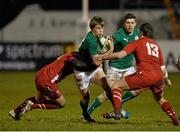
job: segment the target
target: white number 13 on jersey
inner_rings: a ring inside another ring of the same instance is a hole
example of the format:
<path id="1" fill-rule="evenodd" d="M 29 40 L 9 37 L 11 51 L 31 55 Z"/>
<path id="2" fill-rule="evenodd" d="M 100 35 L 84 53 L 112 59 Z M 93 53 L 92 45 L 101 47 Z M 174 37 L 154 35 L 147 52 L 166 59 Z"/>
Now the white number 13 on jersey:
<path id="1" fill-rule="evenodd" d="M 146 45 L 148 53 L 148 55 L 151 55 L 156 57 L 159 58 L 159 54 L 158 50 L 159 50 L 157 45 L 147 42 Z"/>

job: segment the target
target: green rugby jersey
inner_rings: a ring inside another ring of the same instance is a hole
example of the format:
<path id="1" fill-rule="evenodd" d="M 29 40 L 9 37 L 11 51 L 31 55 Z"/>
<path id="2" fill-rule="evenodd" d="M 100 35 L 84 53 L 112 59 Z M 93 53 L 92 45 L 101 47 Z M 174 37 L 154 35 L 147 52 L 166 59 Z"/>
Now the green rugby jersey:
<path id="1" fill-rule="evenodd" d="M 90 66 L 94 65 L 92 60 L 91 57 L 92 56 L 100 53 L 101 48 L 100 45 L 101 45 L 99 40 L 96 36 L 95 37 L 91 31 L 89 32 L 88 32 L 86 36 L 83 40 L 79 48 L 79 57 L 78 55 L 79 60 L 83 61 L 84 62 L 89 66 Z"/>
<path id="2" fill-rule="evenodd" d="M 117 30 L 113 35 L 113 36 L 115 39 L 113 45 L 114 43 L 114 52 L 118 52 L 122 50 L 128 43 L 134 40 L 137 40 L 138 39 L 140 35 L 140 31 L 139 28 L 135 28 L 132 34 L 127 35 L 124 28 L 121 28 Z M 123 58 L 115 60 L 111 60 L 109 61 L 109 65 L 110 67 L 114 67 L 119 69 L 123 69 L 131 67 L 133 64 L 133 56 L 134 58 L 133 54 L 131 54 Z"/>

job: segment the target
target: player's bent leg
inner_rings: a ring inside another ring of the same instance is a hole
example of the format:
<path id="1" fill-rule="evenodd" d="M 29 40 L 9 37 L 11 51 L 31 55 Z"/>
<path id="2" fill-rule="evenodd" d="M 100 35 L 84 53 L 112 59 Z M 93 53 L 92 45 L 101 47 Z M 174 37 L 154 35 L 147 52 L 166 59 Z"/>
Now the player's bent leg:
<path id="1" fill-rule="evenodd" d="M 92 119 L 88 113 L 87 110 L 90 97 L 89 91 L 88 88 L 90 81 L 91 77 L 95 74 L 96 70 L 90 73 L 89 72 L 85 72 L 74 70 L 75 74 L 74 73 L 76 80 L 76 82 L 78 89 L 79 90 L 81 95 L 80 104 L 82 111 L 81 119 L 83 119 L 83 121 L 89 122 L 93 122 L 96 121 Z"/>
<path id="2" fill-rule="evenodd" d="M 95 109 L 96 109 L 104 102 L 108 99 L 105 92 L 103 93 L 97 97 L 96 97 L 94 101 L 92 101 L 92 102 L 88 108 L 88 113 L 90 116 Z"/>
<path id="3" fill-rule="evenodd" d="M 121 102 L 122 96 L 121 98 L 122 92 L 122 90 L 127 90 L 127 89 L 129 90 L 130 89 L 124 78 L 123 78 L 119 80 L 116 80 L 112 85 L 112 95 L 113 101 L 114 113 L 117 115 L 113 117 L 115 118 L 113 119 L 121 119 L 118 117 L 121 117 L 120 113 L 121 111 Z"/>
<path id="4" fill-rule="evenodd" d="M 140 93 L 144 91 L 143 89 L 137 89 L 139 90 L 134 90 L 128 91 L 123 95 L 122 100 L 122 104 L 129 100 L 134 98 L 140 94 Z"/>
<path id="5" fill-rule="evenodd" d="M 112 104 L 112 99 L 111 88 L 109 86 L 105 77 L 100 77 L 102 78 L 97 78 L 95 82 L 95 83 L 101 87 L 102 89 L 103 87 L 103 91 L 104 90 L 106 95 L 105 95 L 110 101 Z"/>
<path id="6" fill-rule="evenodd" d="M 110 87 L 106 87 L 103 89 L 106 90 L 106 94 L 99 96 L 99 98 L 102 97 L 101 99 L 96 98 L 92 105 L 90 105 L 89 114 L 91 114 L 95 109 L 96 108 L 99 106 L 100 106 L 102 101 L 105 101 L 103 100 L 107 98 L 108 95 L 108 97 L 111 101 L 113 105 L 112 97 L 111 92 L 111 91 Z M 99 76 L 97 77 L 101 77 L 103 78 L 94 79 L 99 81 L 96 81 L 96 84 L 101 85 L 99 86 L 104 87 L 104 83 L 105 84 L 108 86 L 107 81 L 104 77 L 105 76 Z M 123 111 L 122 112 L 121 117 L 127 119 L 128 118 L 130 114 L 126 111 L 121 110 Z M 95 103 L 97 106 L 97 107 L 95 106 L 94 108 Z M 102 75 L 104 74 L 100 74 L 98 75 Z M 117 118 L 115 116 L 112 117 Z M 100 99 L 101 101 L 101 102 L 99 101 Z M 118 118 L 119 120 L 119 115 Z"/>
<path id="7" fill-rule="evenodd" d="M 64 97 L 59 97 L 58 99 L 54 100 L 55 99 L 50 99 L 44 98 L 44 99 L 39 101 L 39 102 L 33 104 L 31 108 L 34 109 L 56 109 L 63 108 L 65 105 L 65 101 Z"/>
<path id="8" fill-rule="evenodd" d="M 65 103 L 65 100 L 63 95 L 62 94 L 59 90 L 51 90 L 47 88 L 42 88 L 41 91 L 37 91 L 36 99 L 36 103 L 33 104 L 31 108 L 34 109 L 56 109 L 64 107 Z"/>
<path id="9" fill-rule="evenodd" d="M 60 96 L 60 97 L 55 100 L 59 103 L 60 108 L 64 107 L 65 105 L 65 99 L 63 95 Z"/>
<path id="10" fill-rule="evenodd" d="M 177 116 L 175 111 L 173 109 L 171 105 L 163 96 L 163 92 L 159 93 L 153 93 L 153 96 L 156 101 L 161 105 L 161 109 L 167 114 L 172 121 L 174 125 L 179 126 L 180 126 L 180 122 Z"/>
<path id="11" fill-rule="evenodd" d="M 177 116 L 176 117 L 176 113 L 173 109 L 171 105 L 171 104 L 167 101 L 165 102 L 161 105 L 162 110 L 170 117 L 174 125 L 179 126 L 180 126 L 180 122 Z"/>
<path id="12" fill-rule="evenodd" d="M 102 88 L 103 88 L 103 89 L 106 93 L 106 95 L 113 105 L 112 97 L 111 90 L 111 89 L 108 84 L 106 79 L 105 74 L 103 70 L 99 68 L 99 71 L 98 69 L 92 78 L 92 80 L 91 81 L 98 85 Z"/>
<path id="13" fill-rule="evenodd" d="M 20 120 L 21 117 L 27 112 L 31 110 L 31 105 L 32 107 L 33 103 L 31 100 L 27 100 L 27 98 L 23 103 L 16 108 L 11 110 L 10 112 L 9 110 L 9 115 L 15 120 Z"/>
<path id="14" fill-rule="evenodd" d="M 82 111 L 81 119 L 83 119 L 83 121 L 88 122 L 95 122 L 95 120 L 91 118 L 87 111 L 88 107 L 88 105 L 90 97 L 89 90 L 87 89 L 81 89 L 80 92 L 82 96 L 81 101 L 80 99 L 80 104 Z"/>
<path id="15" fill-rule="evenodd" d="M 103 88 L 104 84 L 104 83 L 106 79 L 105 78 L 105 73 L 104 72 L 100 67 L 93 75 L 91 78 L 91 82 L 92 82 L 102 87 L 103 89 L 104 87 Z"/>
<path id="16" fill-rule="evenodd" d="M 117 87 L 116 88 L 112 88 L 112 97 L 113 101 L 114 113 L 117 114 L 113 117 L 115 117 L 114 119 L 120 119 L 120 118 L 118 118 L 119 117 L 120 117 L 121 105 L 121 88 Z M 116 118 L 116 116 L 117 116 L 117 118 Z"/>
<path id="17" fill-rule="evenodd" d="M 106 95 L 111 102 L 112 103 L 111 89 L 108 84 L 106 78 L 104 71 L 100 68 L 99 68 L 94 75 L 91 80 L 93 82 L 98 85 L 102 88 L 103 88 L 103 89 L 106 93 Z"/>
<path id="18" fill-rule="evenodd" d="M 22 116 L 26 113 L 30 111 L 32 109 L 32 105 L 35 104 L 30 100 L 26 100 L 25 103 L 25 105 L 22 110 L 21 116 Z"/>
<path id="19" fill-rule="evenodd" d="M 36 97 L 34 96 L 27 98 L 22 104 L 15 109 L 11 109 L 13 110 L 9 111 L 9 115 L 15 120 L 20 120 L 20 119 L 24 114 L 25 113 L 31 110 L 33 108 L 31 106 L 38 101 L 36 101 Z"/>
<path id="20" fill-rule="evenodd" d="M 11 117 L 15 120 L 20 120 L 20 114 L 16 111 L 14 110 L 16 109 L 12 109 L 12 110 L 8 112 L 10 113 L 8 113 L 10 117 Z"/>

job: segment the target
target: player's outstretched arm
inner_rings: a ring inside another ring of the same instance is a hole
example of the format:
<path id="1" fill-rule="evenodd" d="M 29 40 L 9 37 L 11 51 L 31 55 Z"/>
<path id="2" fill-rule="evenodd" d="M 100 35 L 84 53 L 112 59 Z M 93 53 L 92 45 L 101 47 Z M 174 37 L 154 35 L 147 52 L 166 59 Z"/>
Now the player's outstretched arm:
<path id="1" fill-rule="evenodd" d="M 117 52 L 109 55 L 103 56 L 104 57 L 98 59 L 102 60 L 108 60 L 119 59 L 124 57 L 127 56 L 127 52 L 123 50 L 119 52 Z"/>
<path id="2" fill-rule="evenodd" d="M 165 79 L 165 83 L 170 89 L 172 86 L 171 80 L 168 78 L 168 73 L 166 68 L 164 64 L 162 67 L 161 65 L 161 68 L 163 72 Z"/>

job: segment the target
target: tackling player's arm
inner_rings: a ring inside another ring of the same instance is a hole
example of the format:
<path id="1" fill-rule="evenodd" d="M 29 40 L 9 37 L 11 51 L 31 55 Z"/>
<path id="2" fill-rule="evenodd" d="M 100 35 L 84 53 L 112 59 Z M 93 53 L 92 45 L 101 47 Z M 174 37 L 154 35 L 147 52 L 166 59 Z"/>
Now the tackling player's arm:
<path id="1" fill-rule="evenodd" d="M 114 53 L 106 56 L 104 56 L 101 58 L 99 59 L 106 60 L 110 60 L 119 59 L 124 57 L 128 55 L 129 54 L 133 53 L 133 52 L 137 46 L 138 45 L 137 41 L 132 41 L 134 42 L 131 42 L 122 49 L 121 51 L 117 52 Z"/>
<path id="2" fill-rule="evenodd" d="M 159 59 L 161 67 L 161 69 L 163 72 L 165 80 L 165 83 L 170 89 L 172 86 L 171 80 L 168 78 L 168 73 L 164 63 L 164 60 L 161 49 L 159 47 Z"/>
<path id="3" fill-rule="evenodd" d="M 123 50 L 119 52 L 118 52 L 108 55 L 102 57 L 102 60 L 108 60 L 119 59 L 124 57 L 127 56 L 127 52 Z"/>
<path id="4" fill-rule="evenodd" d="M 171 80 L 168 78 L 168 73 L 166 68 L 164 64 L 163 66 L 162 64 L 161 69 L 163 72 L 165 79 L 165 83 L 170 89 L 172 86 Z"/>
<path id="5" fill-rule="evenodd" d="M 112 37 L 109 37 L 108 40 L 109 49 L 106 53 L 102 54 L 101 54 L 97 51 L 98 54 L 94 54 L 94 56 L 92 52 L 91 57 L 91 58 L 93 62 L 96 66 L 99 66 L 102 62 L 102 60 L 99 60 L 99 57 L 103 58 L 101 57 L 104 56 L 114 53 L 113 52 L 114 48 L 113 44 L 113 40 Z M 91 42 L 89 42 L 89 48 L 90 46 L 89 50 L 90 49 L 89 51 L 93 51 L 94 53 L 94 49 L 95 49 L 97 48 L 93 46 L 95 45 Z"/>
<path id="6" fill-rule="evenodd" d="M 98 66 L 103 62 L 103 59 L 102 59 L 103 57 L 111 55 L 113 53 L 113 49 L 108 50 L 106 53 L 102 54 L 99 54 L 91 56 L 92 59 L 95 65 Z M 106 59 L 104 59 L 104 60 L 108 60 Z M 113 48 L 113 47 L 112 46 L 112 48 Z"/>

